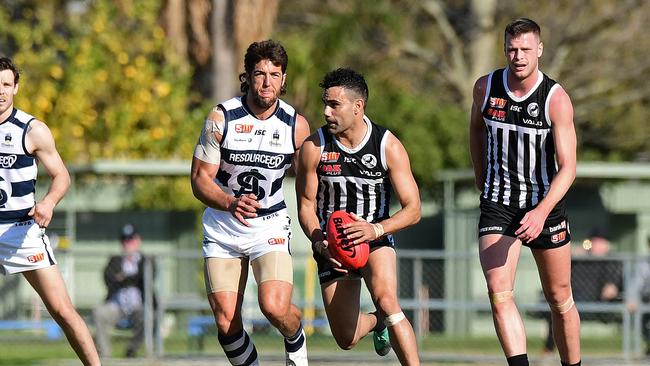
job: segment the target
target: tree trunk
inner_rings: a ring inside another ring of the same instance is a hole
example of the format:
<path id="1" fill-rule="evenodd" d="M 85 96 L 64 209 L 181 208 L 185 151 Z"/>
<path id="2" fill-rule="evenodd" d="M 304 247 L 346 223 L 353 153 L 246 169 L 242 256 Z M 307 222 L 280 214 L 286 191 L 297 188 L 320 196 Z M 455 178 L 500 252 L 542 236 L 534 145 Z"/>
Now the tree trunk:
<path id="1" fill-rule="evenodd" d="M 185 1 L 183 0 L 168 0 L 168 1 L 164 10 L 164 28 L 175 52 L 182 60 L 182 65 L 188 65 L 188 38 L 185 29 L 186 20 Z"/>
<path id="2" fill-rule="evenodd" d="M 230 97 L 238 91 L 238 81 L 237 76 L 243 71 L 243 58 L 246 50 L 251 42 L 267 39 L 270 35 L 276 20 L 278 8 L 278 0 L 215 0 L 213 10 L 212 29 L 214 49 L 213 56 L 213 95 L 216 100 L 223 100 Z"/>
<path id="3" fill-rule="evenodd" d="M 213 71 L 212 75 L 212 92 L 213 100 L 219 102 L 230 98 L 237 90 L 237 72 L 234 61 L 235 59 L 235 47 L 233 33 L 233 4 L 231 0 L 215 0 L 213 5 L 212 20 L 212 29 L 214 49 L 213 48 L 212 67 Z"/>

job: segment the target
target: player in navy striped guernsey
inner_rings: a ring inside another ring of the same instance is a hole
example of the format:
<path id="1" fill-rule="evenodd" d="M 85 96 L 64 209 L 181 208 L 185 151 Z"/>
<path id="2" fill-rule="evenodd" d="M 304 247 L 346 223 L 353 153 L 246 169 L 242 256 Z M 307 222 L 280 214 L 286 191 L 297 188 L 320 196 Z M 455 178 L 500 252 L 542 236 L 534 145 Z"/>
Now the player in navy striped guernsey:
<path id="1" fill-rule="evenodd" d="M 45 231 L 52 218 L 54 208 L 65 194 L 70 184 L 69 174 L 56 148 L 54 139 L 47 125 L 21 110 L 14 108 L 13 99 L 18 92 L 19 72 L 10 58 L 2 57 L 0 62 L 0 272 L 5 274 L 21 273 L 40 296 L 55 321 L 60 325 L 72 347 L 84 365 L 100 365 L 100 360 L 88 328 L 73 306 L 56 263 L 51 245 Z M 37 162 L 40 162 L 51 179 L 49 190 L 40 202 L 35 202 L 35 189 L 37 174 Z"/>
<path id="2" fill-rule="evenodd" d="M 297 157 L 299 147 L 309 134 L 309 126 L 306 119 L 278 97 L 284 93 L 288 58 L 284 48 L 275 41 L 253 42 L 247 50 L 244 61 L 245 72 L 240 75 L 242 96 L 233 98 L 218 105 L 209 114 L 196 147 L 192 164 L 191 181 L 194 195 L 208 206 L 203 214 L 205 274 L 206 288 L 218 330 L 218 339 L 232 365 L 259 365 L 257 350 L 242 324 L 241 309 L 248 271 L 249 260 L 257 283 L 260 309 L 267 318 L 285 337 L 286 365 L 303 366 L 308 365 L 305 334 L 302 328 L 300 310 L 291 303 L 293 276 L 289 242 L 291 235 L 290 221 L 283 196 L 282 184 L 285 174 Z"/>
<path id="3" fill-rule="evenodd" d="M 296 184 L 299 206 L 299 218 L 303 230 L 312 242 L 312 249 L 317 262 L 323 300 L 332 333 L 338 345 L 343 349 L 350 349 L 372 330 L 376 352 L 383 356 L 390 351 L 391 345 L 402 365 L 419 365 L 417 344 L 411 324 L 405 317 L 397 300 L 396 256 L 392 234 L 418 222 L 420 218 L 420 206 L 419 191 L 410 169 L 408 154 L 399 140 L 386 129 L 371 122 L 364 113 L 368 97 L 368 88 L 362 75 L 350 69 L 338 69 L 326 74 L 322 82 L 325 125 L 307 139 L 302 147 Z M 370 241 L 371 250 L 367 264 L 359 272 L 349 273 L 328 253 L 325 228 L 330 213 L 341 209 L 356 215 L 357 221 L 347 226 L 344 232 L 355 243 Z M 360 276 L 364 279 L 377 310 L 371 314 L 360 313 Z M 391 216 L 389 211 L 391 187 L 395 190 L 401 209 Z"/>
<path id="4" fill-rule="evenodd" d="M 482 191 L 480 202 L 481 213 L 478 230 L 480 259 L 487 284 L 496 331 L 509 365 L 528 365 L 525 330 L 513 296 L 515 274 L 522 244 L 530 247 L 537 264 L 544 294 L 551 309 L 554 336 L 563 365 L 580 365 L 580 318 L 573 301 L 571 285 L 571 261 L 569 224 L 565 209 L 564 197 L 575 177 L 576 161 L 576 137 L 573 121 L 573 108 L 569 97 L 562 87 L 538 69 L 538 60 L 543 51 L 539 26 L 531 19 L 521 18 L 510 23 L 505 30 L 503 46 L 508 66 L 477 79 L 474 88 L 470 127 L 470 147 L 477 188 Z"/>

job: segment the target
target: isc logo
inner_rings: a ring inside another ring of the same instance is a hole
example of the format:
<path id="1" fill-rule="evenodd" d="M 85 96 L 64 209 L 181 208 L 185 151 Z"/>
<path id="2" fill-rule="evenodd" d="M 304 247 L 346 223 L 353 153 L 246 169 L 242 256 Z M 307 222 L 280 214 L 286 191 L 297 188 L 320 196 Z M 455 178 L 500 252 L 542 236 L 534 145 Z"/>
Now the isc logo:
<path id="1" fill-rule="evenodd" d="M 268 244 L 273 245 L 281 245 L 285 244 L 285 238 L 271 238 L 269 239 L 268 240 Z"/>
<path id="2" fill-rule="evenodd" d="M 253 129 L 254 126 L 251 124 L 235 124 L 235 132 L 238 133 L 250 133 Z"/>
<path id="3" fill-rule="evenodd" d="M 27 257 L 27 260 L 31 263 L 36 263 L 44 259 L 44 253 L 37 253 L 39 254 L 32 255 Z"/>

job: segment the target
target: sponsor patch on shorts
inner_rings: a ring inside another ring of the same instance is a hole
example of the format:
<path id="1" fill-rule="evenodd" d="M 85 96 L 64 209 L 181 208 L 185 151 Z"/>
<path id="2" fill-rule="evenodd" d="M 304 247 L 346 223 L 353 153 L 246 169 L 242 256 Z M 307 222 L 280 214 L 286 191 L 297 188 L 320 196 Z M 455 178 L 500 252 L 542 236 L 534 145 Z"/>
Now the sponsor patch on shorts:
<path id="1" fill-rule="evenodd" d="M 286 242 L 286 238 L 271 238 L 269 239 L 268 240 L 268 244 L 271 245 L 284 245 Z"/>
<path id="2" fill-rule="evenodd" d="M 45 257 L 45 253 L 41 253 L 43 252 L 37 254 L 28 256 L 27 259 L 30 263 L 36 263 L 42 261 Z"/>
<path id="3" fill-rule="evenodd" d="M 503 227 L 499 226 L 487 226 L 489 227 L 484 227 L 479 229 L 479 233 L 481 233 L 491 231 L 502 231 L 504 230 Z"/>
<path id="4" fill-rule="evenodd" d="M 557 243 L 561 242 L 566 239 L 566 236 L 567 232 L 565 231 L 561 231 L 563 232 L 560 232 L 551 236 L 551 242 L 553 243 Z"/>
<path id="5" fill-rule="evenodd" d="M 550 227 L 549 228 L 549 232 L 552 233 L 562 229 L 566 229 L 567 225 L 566 224 L 566 220 L 564 220 L 557 225 Z"/>

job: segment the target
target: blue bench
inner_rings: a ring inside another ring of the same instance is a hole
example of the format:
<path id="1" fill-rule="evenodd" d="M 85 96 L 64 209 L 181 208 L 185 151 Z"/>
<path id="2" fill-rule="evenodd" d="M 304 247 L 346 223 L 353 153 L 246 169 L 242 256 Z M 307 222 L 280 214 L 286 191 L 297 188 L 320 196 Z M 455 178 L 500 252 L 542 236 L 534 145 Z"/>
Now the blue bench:
<path id="1" fill-rule="evenodd" d="M 53 320 L 42 320 L 38 321 L 26 320 L 0 320 L 0 330 L 39 330 L 37 329 L 45 330 L 47 338 L 51 340 L 55 340 L 59 339 L 63 337 L 63 333 L 61 329 L 57 323 Z"/>

